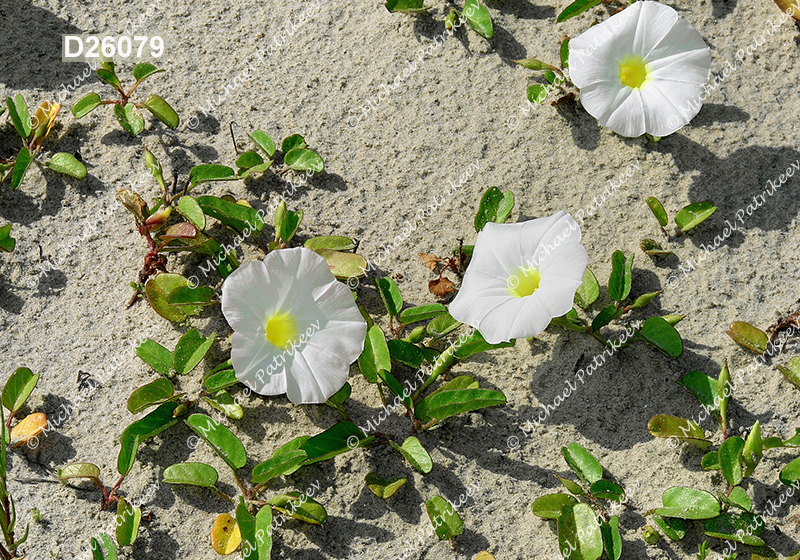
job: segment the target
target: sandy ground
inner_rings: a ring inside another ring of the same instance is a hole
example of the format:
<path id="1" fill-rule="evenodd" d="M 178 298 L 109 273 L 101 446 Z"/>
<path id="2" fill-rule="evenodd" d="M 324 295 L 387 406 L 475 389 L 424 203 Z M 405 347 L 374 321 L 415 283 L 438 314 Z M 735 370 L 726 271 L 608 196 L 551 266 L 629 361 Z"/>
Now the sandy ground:
<path id="1" fill-rule="evenodd" d="M 538 339 L 471 359 L 454 368 L 506 393 L 509 405 L 455 418 L 422 438 L 437 466 L 424 478 L 388 449 L 346 454 L 291 476 L 285 487 L 304 489 L 316 483 L 330 519 L 321 528 L 291 522 L 276 535 L 273 559 L 388 558 L 461 559 L 487 549 L 501 559 L 558 558 L 554 526 L 532 515 L 531 501 L 557 487 L 554 475 L 568 472 L 559 448 L 575 440 L 590 449 L 632 496 L 622 520 L 625 558 L 694 558 L 700 531 L 682 543 L 646 547 L 640 537 L 645 511 L 660 504 L 661 491 L 676 483 L 723 490 L 722 477 L 699 471 L 699 451 L 671 448 L 647 435 L 646 421 L 657 412 L 696 417 L 699 404 L 674 382 L 692 368 L 716 376 L 725 357 L 739 370 L 752 360 L 723 333 L 728 323 L 742 318 L 764 328 L 793 306 L 800 272 L 797 180 L 789 180 L 689 274 L 682 272 L 751 200 L 797 160 L 797 28 L 768 0 L 679 2 L 673 6 L 700 31 L 713 51 L 713 71 L 736 65 L 689 126 L 656 144 L 619 138 L 579 109 L 526 108 L 525 90 L 535 77 L 509 60 L 531 56 L 555 62 L 561 35 L 575 35 L 604 16 L 602 7 L 558 26 L 553 21 L 563 6 L 512 0 L 490 2 L 496 37 L 488 42 L 470 30 L 436 44 L 444 11 L 439 5 L 427 16 L 390 15 L 380 3 L 251 2 L 4 0 L 0 4 L 0 96 L 22 93 L 31 105 L 52 97 L 82 74 L 86 65 L 60 62 L 61 33 L 120 32 L 144 15 L 143 31 L 162 34 L 167 45 L 166 71 L 141 87 L 169 99 L 184 119 L 174 133 L 151 117 L 141 138 L 131 139 L 100 109 L 78 123 L 65 110 L 82 94 L 102 86 L 91 76 L 66 100 L 58 135 L 58 150 L 81 150 L 91 176 L 79 184 L 34 167 L 19 192 L 3 186 L 0 223 L 13 222 L 17 250 L 0 256 L 0 353 L 4 377 L 23 364 L 43 376 L 28 406 L 57 419 L 62 404 L 76 410 L 33 451 L 11 454 L 11 486 L 23 522 L 35 506 L 45 521 L 31 524 L 28 557 L 73 559 L 93 535 L 112 528 L 113 514 L 98 511 L 99 492 L 54 485 L 56 467 L 72 461 L 95 461 L 108 485 L 114 481 L 119 432 L 133 419 L 123 404 L 132 390 L 157 376 L 132 353 L 132 345 L 145 334 L 172 349 L 183 331 L 141 304 L 125 309 L 145 249 L 128 216 L 112 198 L 117 188 L 136 184 L 143 168 L 143 144 L 183 177 L 196 163 L 232 163 L 235 156 L 227 128 L 232 120 L 239 139 L 255 127 L 279 138 L 299 131 L 324 158 L 327 170 L 289 198 L 307 214 L 299 238 L 336 233 L 359 239 L 361 254 L 380 261 L 380 271 L 396 277 L 409 303 L 433 302 L 426 289 L 429 273 L 416 256 L 419 251 L 443 254 L 474 237 L 472 221 L 480 194 L 492 184 L 515 191 L 518 202 L 512 218 L 522 220 L 562 210 L 587 213 L 583 229 L 590 265 L 602 281 L 608 277 L 612 249 L 636 252 L 633 293 L 663 290 L 655 310 L 689 315 L 679 326 L 686 352 L 674 361 L 638 344 L 619 352 L 528 438 L 519 428 L 562 391 L 581 355 L 586 365 L 600 349 L 593 340 L 552 328 Z M 157 484 L 164 467 L 190 458 L 224 466 L 204 447 L 188 448 L 189 429 L 181 427 L 145 446 L 124 489 L 127 495 L 143 497 L 153 517 L 124 558 L 201 559 L 217 557 L 207 544 L 210 523 L 228 504 L 206 492 Z M 250 451 L 250 468 L 292 437 L 320 432 L 338 420 L 335 412 L 323 406 L 292 406 L 285 397 L 247 399 L 245 420 L 231 423 Z M 766 435 L 791 436 L 797 426 L 798 394 L 772 366 L 735 376 L 738 391 L 731 412 L 734 431 L 760 420 Z M 654 262 L 637 248 L 641 237 L 662 237 L 644 199 L 658 195 L 672 215 L 688 202 L 711 199 L 720 210 L 693 234 L 668 241 L 677 256 Z M 460 510 L 467 529 L 454 550 L 432 537 L 414 545 L 418 530 L 429 527 L 423 501 L 436 493 L 454 500 L 474 486 L 479 488 Z M 799 548 L 800 507 L 793 498 L 768 521 L 764 539 L 783 555 Z M 265 208 L 288 184 L 273 175 L 204 187 L 206 194 L 232 193 Z M 746 488 L 759 511 L 780 494 L 777 472 L 795 453 L 771 451 Z M 478 169 L 413 236 L 383 254 L 403 225 L 472 164 Z M 378 499 L 363 484 L 370 470 L 409 477 L 409 483 L 387 503 Z M 365 421 L 379 410 L 378 398 L 354 369 L 351 417 Z M 105 381 L 90 401 L 79 402 L 76 378 L 79 369 Z M 225 323 L 209 315 L 192 323 L 205 332 L 230 333 Z M 380 430 L 404 437 L 408 423 L 396 414 Z M 361 287 L 360 299 L 376 314 L 381 307 L 373 288 Z M 631 176 L 603 203 L 594 199 L 631 169 Z M 190 275 L 201 261 L 190 256 L 169 265 Z M 157 194 L 155 182 L 141 180 L 136 188 L 149 198 Z M 198 388 L 200 371 L 180 381 L 189 391 Z M 211 352 L 216 361 L 228 350 L 222 341 Z M 272 45 L 272 54 L 262 63 L 254 54 Z M 406 70 L 406 75 L 388 95 L 381 92 Z M 223 473 L 222 488 L 234 491 L 229 474 Z M 236 79 L 252 64 L 251 79 Z M 248 248 L 241 259 L 258 257 Z"/>

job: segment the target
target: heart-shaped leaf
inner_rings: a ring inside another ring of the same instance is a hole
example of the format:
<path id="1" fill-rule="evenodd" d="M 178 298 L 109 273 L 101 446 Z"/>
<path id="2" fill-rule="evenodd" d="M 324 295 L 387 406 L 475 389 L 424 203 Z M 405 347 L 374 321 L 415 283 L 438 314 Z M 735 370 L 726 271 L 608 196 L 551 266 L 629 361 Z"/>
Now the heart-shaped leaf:
<path id="1" fill-rule="evenodd" d="M 284 154 L 284 163 L 291 169 L 297 171 L 302 171 L 311 170 L 318 173 L 324 170 L 324 163 L 321 157 L 315 151 L 305 148 L 295 148 Z"/>
<path id="2" fill-rule="evenodd" d="M 166 71 L 163 69 L 159 69 L 155 66 L 149 63 L 140 63 L 135 65 L 133 69 L 133 75 L 136 80 L 140 82 L 149 77 L 157 73 L 164 72 Z"/>
<path id="3" fill-rule="evenodd" d="M 664 507 L 654 510 L 655 514 L 667 517 L 675 517 L 685 519 L 708 519 L 716 517 L 720 514 L 720 503 L 712 494 L 703 490 L 687 487 L 673 487 L 666 490 L 662 495 L 662 502 Z"/>

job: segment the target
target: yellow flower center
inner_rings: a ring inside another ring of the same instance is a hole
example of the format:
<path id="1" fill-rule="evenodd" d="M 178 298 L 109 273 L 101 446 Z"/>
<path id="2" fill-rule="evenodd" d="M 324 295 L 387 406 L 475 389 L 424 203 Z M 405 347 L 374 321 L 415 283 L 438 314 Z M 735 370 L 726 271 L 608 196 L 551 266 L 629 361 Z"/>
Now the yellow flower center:
<path id="1" fill-rule="evenodd" d="M 645 82 L 649 74 L 646 61 L 640 56 L 635 55 L 625 57 L 620 63 L 620 80 L 623 85 L 633 88 L 640 88 Z"/>
<path id="2" fill-rule="evenodd" d="M 539 270 L 534 267 L 529 267 L 525 268 L 519 268 L 509 280 L 508 285 L 512 296 L 518 298 L 522 298 L 533 294 L 539 287 L 541 276 Z"/>
<path id="3" fill-rule="evenodd" d="M 266 339 L 273 343 L 277 347 L 285 349 L 290 345 L 290 342 L 296 339 L 299 332 L 296 319 L 288 313 L 277 312 L 268 319 L 265 329 Z"/>

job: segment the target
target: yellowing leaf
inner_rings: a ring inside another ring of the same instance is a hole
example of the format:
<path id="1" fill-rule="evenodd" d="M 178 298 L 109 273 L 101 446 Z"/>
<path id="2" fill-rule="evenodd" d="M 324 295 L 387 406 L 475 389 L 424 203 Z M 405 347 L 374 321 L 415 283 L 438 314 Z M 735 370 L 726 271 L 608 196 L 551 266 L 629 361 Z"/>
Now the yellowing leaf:
<path id="1" fill-rule="evenodd" d="M 218 554 L 225 555 L 230 555 L 238 549 L 241 543 L 241 535 L 240 530 L 233 517 L 226 513 L 222 513 L 217 517 L 212 528 L 211 535 L 211 545 Z"/>
<path id="2" fill-rule="evenodd" d="M 13 446 L 19 446 L 24 444 L 34 437 L 38 436 L 44 429 L 47 425 L 47 419 L 45 414 L 41 413 L 32 413 L 11 429 L 11 442 Z"/>
<path id="3" fill-rule="evenodd" d="M 34 125 L 34 137 L 36 141 L 37 150 L 43 141 L 49 134 L 53 126 L 56 116 L 62 106 L 57 103 L 53 103 L 49 101 L 44 101 L 36 111 L 34 117 L 32 124 Z"/>

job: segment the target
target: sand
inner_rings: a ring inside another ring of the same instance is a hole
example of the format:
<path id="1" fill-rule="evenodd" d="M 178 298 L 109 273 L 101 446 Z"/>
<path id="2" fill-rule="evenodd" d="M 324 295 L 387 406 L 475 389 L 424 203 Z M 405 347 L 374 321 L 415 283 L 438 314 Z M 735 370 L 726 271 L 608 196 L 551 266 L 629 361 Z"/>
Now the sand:
<path id="1" fill-rule="evenodd" d="M 447 254 L 459 241 L 474 241 L 473 219 L 481 193 L 493 185 L 516 192 L 513 220 L 584 210 L 583 237 L 591 267 L 605 284 L 613 249 L 636 253 L 633 294 L 664 289 L 651 310 L 689 315 L 679 325 L 686 351 L 676 360 L 637 344 L 615 354 L 528 437 L 522 429 L 573 380 L 576 361 L 587 365 L 602 348 L 588 338 L 552 327 L 536 340 L 471 358 L 453 369 L 507 395 L 509 405 L 461 416 L 420 437 L 436 463 L 432 473 L 423 477 L 387 448 L 349 453 L 304 470 L 274 487 L 305 490 L 315 483 L 330 518 L 321 528 L 290 521 L 276 534 L 273 558 L 470 558 L 485 549 L 502 559 L 558 558 L 554 525 L 531 514 L 530 503 L 559 486 L 553 475 L 569 472 L 559 449 L 574 441 L 589 449 L 631 496 L 622 517 L 624 558 L 693 558 L 700 540 L 697 529 L 685 542 L 646 546 L 641 539 L 645 511 L 660 504 L 662 490 L 677 483 L 723 491 L 722 477 L 699 470 L 700 452 L 652 439 L 645 425 L 657 412 L 695 418 L 700 404 L 674 381 L 695 368 L 716 377 L 725 357 L 737 371 L 753 360 L 724 334 L 728 323 L 742 319 L 764 328 L 793 307 L 799 270 L 797 179 L 790 179 L 748 216 L 747 206 L 797 160 L 797 30 L 770 1 L 720 1 L 673 4 L 712 47 L 714 72 L 736 66 L 712 91 L 693 123 L 657 144 L 620 138 L 578 108 L 528 107 L 524 90 L 537 76 L 510 61 L 528 56 L 555 62 L 561 35 L 575 35 L 606 16 L 602 7 L 558 26 L 554 19 L 563 6 L 512 0 L 490 2 L 496 37 L 488 42 L 469 29 L 441 42 L 443 5 L 419 17 L 387 13 L 381 3 L 121 1 L 8 0 L 0 4 L 0 96 L 22 93 L 32 106 L 66 91 L 56 146 L 69 153 L 79 148 L 91 175 L 79 183 L 34 166 L 20 191 L 2 185 L 0 224 L 12 222 L 17 250 L 0 256 L 1 375 L 25 365 L 42 376 L 27 409 L 58 419 L 61 405 L 75 408 L 35 451 L 10 454 L 11 488 L 23 524 L 35 507 L 45 515 L 43 523 L 31 523 L 28 558 L 84 558 L 89 537 L 113 529 L 113 513 L 99 511 L 99 492 L 57 486 L 55 469 L 73 461 L 99 464 L 106 485 L 115 481 L 119 432 L 134 418 L 124 407 L 127 394 L 158 376 L 133 354 L 133 344 L 146 335 L 172 349 L 185 328 L 165 321 L 143 303 L 125 309 L 145 248 L 128 215 L 114 200 L 116 189 L 133 186 L 147 199 L 157 196 L 157 185 L 143 174 L 143 146 L 154 152 L 171 176 L 200 163 L 232 164 L 236 155 L 227 129 L 232 120 L 239 143 L 256 127 L 278 139 L 299 132 L 325 159 L 326 171 L 289 195 L 290 205 L 306 211 L 298 239 L 339 233 L 359 239 L 359 251 L 397 280 L 408 303 L 430 303 L 429 274 L 416 253 Z M 121 32 L 133 26 L 166 39 L 166 71 L 141 86 L 171 101 L 184 120 L 175 132 L 149 117 L 145 133 L 134 140 L 121 131 L 109 111 L 98 110 L 78 122 L 66 110 L 85 92 L 104 89 L 94 76 L 80 79 L 87 65 L 60 62 L 61 33 Z M 181 460 L 209 461 L 221 470 L 221 488 L 233 493 L 233 480 L 206 446 L 188 447 L 189 428 L 179 427 L 143 446 L 123 493 L 140 498 L 152 518 L 123 558 L 196 559 L 217 557 L 207 544 L 210 525 L 229 505 L 207 491 L 159 484 L 161 470 Z M 248 447 L 251 467 L 294 436 L 319 433 L 337 421 L 337 412 L 322 406 L 294 406 L 284 397 L 246 398 L 244 421 L 227 421 Z M 798 392 L 769 364 L 738 375 L 731 423 L 735 432 L 760 419 L 765 436 L 790 437 L 797 426 Z M 644 201 L 650 195 L 659 197 L 672 215 L 687 203 L 710 199 L 719 207 L 715 215 L 689 236 L 665 239 Z M 438 494 L 456 502 L 472 489 L 459 510 L 467 529 L 452 548 L 429 534 L 419 543 L 417 533 L 430 527 L 423 501 Z M 272 174 L 247 181 L 206 185 L 203 194 L 231 193 L 265 209 L 290 183 Z M 782 493 L 777 472 L 795 453 L 771 450 L 746 488 L 759 512 Z M 768 518 L 764 539 L 783 555 L 799 548 L 796 496 Z M 353 368 L 350 415 L 364 422 L 380 410 L 377 395 Z M 383 503 L 364 486 L 369 471 L 410 479 L 396 496 Z M 225 358 L 229 328 L 211 312 L 191 324 L 221 337 L 209 364 Z M 641 237 L 658 238 L 676 251 L 668 260 L 652 260 L 637 249 Z M 432 203 L 439 207 L 414 234 L 395 244 L 404 222 Z M 78 370 L 102 382 L 90 399 L 79 400 Z M 381 305 L 369 283 L 361 283 L 359 298 L 377 317 Z M 200 258 L 170 258 L 171 269 L 196 274 Z M 407 420 L 396 413 L 380 430 L 405 437 Z M 436 199 L 450 180 L 457 183 L 472 170 L 452 197 Z M 200 370 L 179 381 L 185 390 L 198 390 Z M 728 222 L 739 227 L 714 247 Z M 4 146 L 12 141 L 10 123 L 4 127 Z M 239 259 L 259 258 L 248 246 Z M 255 53 L 271 49 L 263 63 Z"/>

